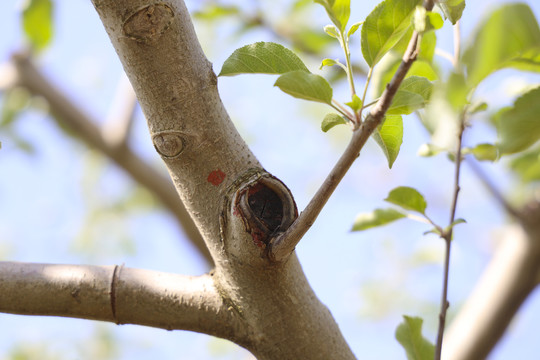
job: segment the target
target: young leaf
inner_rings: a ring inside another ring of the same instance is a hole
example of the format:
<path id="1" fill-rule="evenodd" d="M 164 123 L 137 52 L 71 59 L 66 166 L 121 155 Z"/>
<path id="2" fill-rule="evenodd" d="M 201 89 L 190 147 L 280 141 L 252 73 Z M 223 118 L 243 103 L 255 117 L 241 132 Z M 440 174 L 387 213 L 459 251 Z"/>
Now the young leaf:
<path id="1" fill-rule="evenodd" d="M 338 59 L 323 59 L 319 69 L 321 69 L 326 66 L 332 66 L 337 65 L 346 70 L 346 69 L 345 65 L 341 64 Z"/>
<path id="2" fill-rule="evenodd" d="M 417 5 L 422 2 L 418 0 L 385 0 L 374 8 L 374 10 L 368 15 L 362 27 L 361 36 L 361 45 L 364 58 L 369 66 L 372 67 L 379 62 L 383 55 L 389 51 L 401 38 L 407 31 L 410 25 L 410 19 Z"/>
<path id="3" fill-rule="evenodd" d="M 39 51 L 45 48 L 50 42 L 52 38 L 53 28 L 53 3 L 49 0 L 31 0 L 26 2 L 26 6 L 22 14 L 22 23 L 25 34 L 33 48 Z"/>
<path id="4" fill-rule="evenodd" d="M 326 115 L 321 125 L 322 132 L 326 132 L 335 126 L 338 125 L 347 123 L 345 119 L 343 117 L 339 115 L 334 113 L 331 113 Z"/>
<path id="5" fill-rule="evenodd" d="M 540 114 L 540 86 L 528 92 L 517 99 L 512 107 L 501 110 L 499 113 L 495 114 L 494 119 L 498 130 L 499 140 L 498 147 L 502 154 L 509 154 L 525 150 L 540 139 L 540 118 L 538 114 Z"/>
<path id="6" fill-rule="evenodd" d="M 406 217 L 406 215 L 392 208 L 386 209 L 376 209 L 372 212 L 368 213 L 362 213 L 357 216 L 353 224 L 352 231 L 360 231 L 379 226 L 385 225 L 389 223 L 393 222 L 399 219 Z"/>
<path id="7" fill-rule="evenodd" d="M 246 73 L 279 74 L 297 70 L 309 72 L 304 63 L 299 59 L 297 55 L 290 50 L 279 44 L 271 42 L 258 42 L 240 48 L 234 51 L 224 63 L 219 76 L 233 76 Z"/>
<path id="8" fill-rule="evenodd" d="M 487 110 L 488 106 L 486 102 L 480 102 L 476 103 L 470 104 L 472 105 L 468 107 L 467 112 L 472 115 L 473 114 L 475 114 L 479 112 Z"/>
<path id="9" fill-rule="evenodd" d="M 354 24 L 350 27 L 350 28 L 347 33 L 347 39 L 349 39 L 358 29 L 363 23 L 364 22 L 358 22 Z"/>
<path id="10" fill-rule="evenodd" d="M 451 21 L 452 24 L 455 25 L 462 15 L 463 11 L 465 7 L 465 0 L 440 0 L 436 3 L 442 11 L 445 17 L 446 18 Z"/>
<path id="11" fill-rule="evenodd" d="M 423 337 L 422 332 L 422 326 L 423 320 L 418 317 L 403 316 L 404 320 L 397 328 L 396 331 L 395 336 L 398 342 L 402 345 L 405 350 L 408 360 L 432 360 L 434 357 L 435 349 L 433 344 Z"/>
<path id="12" fill-rule="evenodd" d="M 421 145 L 417 152 L 417 155 L 423 157 L 429 157 L 434 156 L 439 154 L 439 153 L 444 150 L 440 148 L 431 144 L 426 143 Z"/>
<path id="13" fill-rule="evenodd" d="M 391 115 L 387 115 L 383 123 L 372 135 L 374 139 L 383 151 L 388 161 L 389 168 L 391 168 L 399 153 L 400 147 L 403 141 L 403 122 L 401 116 Z"/>
<path id="14" fill-rule="evenodd" d="M 349 106 L 350 108 L 356 112 L 360 110 L 362 107 L 362 101 L 358 95 L 354 94 L 352 97 L 352 101 L 350 102 L 345 103 L 345 105 Z"/>
<path id="15" fill-rule="evenodd" d="M 280 76 L 277 80 L 274 85 L 278 87 L 286 93 L 294 97 L 311 101 L 325 103 L 330 105 L 332 100 L 333 90 L 327 81 L 322 77 L 318 75 L 312 74 L 302 70 L 298 70 L 296 71 L 288 72 Z"/>
<path id="16" fill-rule="evenodd" d="M 409 114 L 418 109 L 422 108 L 428 101 L 432 93 L 433 85 L 427 78 L 418 76 L 410 76 L 403 81 L 392 102 L 386 114 L 392 114 L 396 115 L 403 114 Z"/>
<path id="17" fill-rule="evenodd" d="M 339 31 L 335 25 L 326 25 L 324 28 L 325 33 L 334 38 L 339 39 Z"/>
<path id="18" fill-rule="evenodd" d="M 481 144 L 477 145 L 472 149 L 472 153 L 475 157 L 477 160 L 482 161 L 493 161 L 492 162 L 497 160 L 499 156 L 498 152 L 498 148 L 494 145 L 485 143 L 486 144 Z"/>
<path id="19" fill-rule="evenodd" d="M 337 27 L 341 32 L 344 32 L 350 16 L 350 0 L 313 0 L 317 3 L 321 4 L 326 10 L 328 15 L 331 20 Z"/>
<path id="20" fill-rule="evenodd" d="M 402 186 L 396 188 L 391 191 L 385 201 L 392 203 L 405 209 L 418 212 L 425 215 L 425 211 L 427 204 L 424 198 L 416 189 L 409 187 Z"/>
<path id="21" fill-rule="evenodd" d="M 422 6 L 417 6 L 413 14 L 412 23 L 414 30 L 420 33 L 424 33 L 432 30 L 439 29 L 443 26 L 444 21 L 441 16 L 437 13 L 429 12 Z"/>
<path id="22" fill-rule="evenodd" d="M 472 86 L 476 85 L 487 76 L 500 69 L 507 67 L 511 67 L 523 70 L 540 72 L 540 57 L 538 53 L 540 49 L 540 29 L 533 13 L 526 4 L 515 3 L 504 5 L 490 14 L 476 32 L 471 43 L 464 53 L 463 60 L 467 67 L 468 79 Z"/>

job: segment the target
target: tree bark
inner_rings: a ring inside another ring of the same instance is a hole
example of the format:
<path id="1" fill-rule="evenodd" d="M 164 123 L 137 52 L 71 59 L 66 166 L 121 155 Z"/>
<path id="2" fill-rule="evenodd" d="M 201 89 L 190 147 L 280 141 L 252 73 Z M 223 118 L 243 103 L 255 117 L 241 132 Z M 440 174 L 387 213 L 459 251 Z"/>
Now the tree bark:
<path id="1" fill-rule="evenodd" d="M 217 90 L 217 79 L 197 40 L 188 12 L 183 2 L 169 0 L 148 5 L 145 0 L 93 0 L 94 5 L 100 16 L 137 95 L 148 122 L 151 137 L 156 149 L 165 162 L 179 194 L 201 232 L 216 265 L 213 277 L 214 285 L 231 313 L 242 320 L 243 330 L 229 339 L 248 349 L 259 359 L 353 359 L 354 357 L 327 308 L 316 298 L 305 277 L 294 253 L 278 263 L 271 263 L 266 255 L 270 233 L 288 227 L 297 215 L 293 198 L 286 186 L 264 170 L 237 132 L 223 106 Z"/>

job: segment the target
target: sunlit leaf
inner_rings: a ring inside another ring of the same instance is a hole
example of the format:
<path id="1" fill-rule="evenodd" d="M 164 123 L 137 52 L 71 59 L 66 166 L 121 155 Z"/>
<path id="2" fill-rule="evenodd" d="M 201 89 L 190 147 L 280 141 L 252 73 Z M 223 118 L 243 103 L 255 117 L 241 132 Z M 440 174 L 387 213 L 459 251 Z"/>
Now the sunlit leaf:
<path id="1" fill-rule="evenodd" d="M 379 226 L 385 225 L 400 219 L 406 217 L 406 215 L 396 210 L 391 208 L 385 209 L 377 209 L 371 212 L 367 213 L 362 213 L 357 216 L 353 224 L 352 231 L 360 231 Z"/>
<path id="2" fill-rule="evenodd" d="M 363 20 L 362 22 L 358 22 L 352 25 L 350 28 L 347 33 L 347 38 L 350 38 L 359 28 L 363 23 Z"/>
<path id="3" fill-rule="evenodd" d="M 423 6 L 417 6 L 414 12 L 412 19 L 412 24 L 415 31 L 422 34 L 433 30 L 439 29 L 443 26 L 444 22 L 440 14 L 432 12 L 428 12 Z"/>
<path id="4" fill-rule="evenodd" d="M 508 108 L 502 110 L 494 116 L 495 123 L 497 127 L 499 138 L 498 147 L 502 154 L 509 154 L 525 150 L 540 139 L 540 86 L 528 92 L 517 99 L 512 107 Z"/>
<path id="5" fill-rule="evenodd" d="M 334 113 L 330 113 L 325 116 L 321 125 L 321 131 L 326 132 L 335 126 L 338 125 L 347 123 L 345 119 L 340 115 Z"/>
<path id="6" fill-rule="evenodd" d="M 279 44 L 271 42 L 259 42 L 242 47 L 234 51 L 233 53 L 224 63 L 219 76 L 231 76 L 248 73 L 281 74 L 292 71 L 298 70 L 309 72 L 304 63 L 299 59 L 297 55 L 290 50 Z"/>
<path id="7" fill-rule="evenodd" d="M 391 191 L 385 201 L 392 203 L 401 207 L 405 209 L 415 211 L 424 214 L 427 204 L 424 198 L 416 189 L 409 187 L 402 186 L 396 188 Z"/>
<path id="8" fill-rule="evenodd" d="M 334 59 L 323 59 L 323 61 L 322 61 L 319 69 L 321 69 L 326 66 L 332 66 L 337 65 L 341 67 L 341 68 L 345 68 L 345 66 L 338 61 L 340 60 Z"/>
<path id="9" fill-rule="evenodd" d="M 499 156 L 498 148 L 494 145 L 485 143 L 486 144 L 481 144 L 477 145 L 471 150 L 476 159 L 480 161 L 492 161 L 492 162 L 497 160 Z"/>
<path id="10" fill-rule="evenodd" d="M 356 112 L 360 110 L 362 107 L 362 101 L 358 95 L 354 94 L 352 97 L 352 101 L 346 103 L 344 104 L 348 106 Z"/>
<path id="11" fill-rule="evenodd" d="M 442 11 L 445 17 L 446 18 L 451 21 L 454 26 L 461 17 L 466 4 L 465 5 L 465 0 L 440 0 L 436 2 L 436 3 Z"/>
<path id="12" fill-rule="evenodd" d="M 372 67 L 396 44 L 407 31 L 410 26 L 410 20 L 415 8 L 422 1 L 414 0 L 384 0 L 382 3 L 378 4 L 372 12 L 368 16 L 362 27 L 361 36 L 362 53 L 368 65 Z"/>
<path id="13" fill-rule="evenodd" d="M 337 27 L 342 33 L 344 32 L 350 16 L 350 0 L 313 0 L 317 3 L 321 4 L 325 9 L 328 15 L 331 20 Z"/>
<path id="14" fill-rule="evenodd" d="M 390 106 L 386 114 L 392 114 L 396 115 L 405 114 L 409 114 L 425 106 L 431 95 L 433 87 L 433 85 L 427 78 L 416 76 L 412 76 L 405 79 L 396 93 Z"/>
<path id="15" fill-rule="evenodd" d="M 403 121 L 401 116 L 391 115 L 387 115 L 383 123 L 372 135 L 374 139 L 383 151 L 388 161 L 389 168 L 391 168 L 399 153 L 401 145 L 403 141 Z"/>
<path id="16" fill-rule="evenodd" d="M 193 16 L 198 19 L 205 20 L 214 20 L 234 15 L 238 15 L 240 13 L 240 9 L 236 6 L 231 6 L 215 4 L 208 4 L 200 10 L 193 12 Z"/>
<path id="17" fill-rule="evenodd" d="M 435 349 L 433 344 L 422 335 L 422 326 L 423 320 L 418 317 L 403 316 L 404 320 L 397 328 L 396 331 L 395 336 L 398 342 L 402 345 L 405 350 L 408 360 L 432 360 L 434 357 Z"/>
<path id="18" fill-rule="evenodd" d="M 479 112 L 487 110 L 488 106 L 486 102 L 478 102 L 470 105 L 467 110 L 469 114 L 475 114 Z"/>
<path id="19" fill-rule="evenodd" d="M 467 67 L 468 79 L 473 87 L 490 74 L 502 68 L 509 67 L 530 71 L 540 72 L 540 29 L 533 13 L 527 4 L 519 3 L 514 3 L 502 6 L 487 16 L 473 36 L 473 40 L 464 53 L 463 60 Z"/>
<path id="20" fill-rule="evenodd" d="M 326 25 L 324 28 L 325 33 L 334 38 L 339 39 L 339 32 L 338 28 L 334 25 Z"/>
<path id="21" fill-rule="evenodd" d="M 38 51 L 44 49 L 51 41 L 53 33 L 53 4 L 51 0 L 28 0 L 22 14 L 22 23 L 24 32 L 32 47 Z"/>
<path id="22" fill-rule="evenodd" d="M 288 72 L 280 76 L 277 80 L 274 85 L 278 87 L 286 93 L 294 97 L 307 100 L 329 104 L 331 104 L 333 91 L 330 85 L 323 77 L 300 70 Z"/>
<path id="23" fill-rule="evenodd" d="M 439 148 L 438 147 L 431 144 L 425 144 L 421 145 L 417 152 L 417 155 L 423 157 L 429 157 L 434 156 L 439 154 L 439 153 L 444 150 Z"/>

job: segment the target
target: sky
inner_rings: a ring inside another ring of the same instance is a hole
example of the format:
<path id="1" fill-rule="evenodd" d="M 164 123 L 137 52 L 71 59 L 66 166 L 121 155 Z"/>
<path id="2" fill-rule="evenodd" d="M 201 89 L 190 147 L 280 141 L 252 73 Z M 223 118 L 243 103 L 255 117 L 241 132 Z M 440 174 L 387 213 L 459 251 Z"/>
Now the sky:
<path id="1" fill-rule="evenodd" d="M 405 118 L 405 136 L 400 156 L 391 171 L 377 145 L 369 142 L 314 225 L 296 249 L 307 276 L 317 295 L 330 309 L 356 355 L 362 359 L 404 359 L 403 351 L 393 336 L 402 314 L 424 317 L 427 337 L 434 340 L 442 273 L 442 241 L 431 235 L 424 236 L 426 225 L 403 220 L 389 226 L 360 233 L 349 231 L 356 214 L 384 206 L 382 199 L 396 186 L 413 186 L 426 195 L 430 217 L 442 222 L 448 218 L 453 165 L 443 157 L 417 158 L 416 151 L 429 138 L 415 117 Z M 103 265 L 122 264 L 133 267 L 195 275 L 207 270 L 171 217 L 157 207 L 144 192 L 135 192 L 127 176 L 96 153 L 63 134 L 43 111 L 29 110 L 18 119 L 13 131 L 34 147 L 34 153 L 25 153 L 12 141 L 13 136 L 0 132 L 0 260 Z M 268 76 L 241 76 L 219 79 L 219 91 L 234 123 L 266 169 L 282 180 L 292 190 L 299 209 L 303 209 L 347 144 L 349 132 L 344 126 L 326 134 L 320 131 L 320 120 L 329 109 L 290 98 L 272 86 L 276 78 Z M 28 317 L 0 314 L 0 360 L 8 359 L 18 345 L 36 350 L 35 358 L 85 359 L 105 358 L 106 353 L 114 359 L 250 359 L 249 354 L 224 341 L 188 332 L 171 332 L 130 325 L 120 326 L 74 319 Z M 44 74 L 100 124 L 106 116 L 121 75 L 121 65 L 89 0 L 56 1 L 54 43 L 37 61 Z M 496 234 L 506 230 L 506 217 L 468 168 L 464 166 L 458 214 L 469 222 L 457 228 L 453 245 L 450 284 L 451 312 L 464 302 L 489 259 L 497 239 Z M 540 297 L 535 291 L 526 303 L 490 359 L 529 358 L 540 351 L 536 336 L 540 319 Z M 279 41 L 262 29 L 235 36 L 236 24 L 226 21 L 218 25 L 196 22 L 196 30 L 216 73 L 233 49 L 257 41 Z M 8 0 L 2 3 L 3 21 L 0 26 L 0 65 L 23 46 L 19 21 L 20 1 Z M 523 83 L 539 82 L 539 78 L 520 72 L 502 72 L 488 79 L 477 92 L 497 105 L 512 102 L 509 91 Z M 138 154 L 165 171 L 151 144 L 144 118 L 138 109 L 131 142 Z M 470 1 L 461 24 L 464 42 L 486 10 L 488 2 Z M 480 164 L 502 190 L 511 195 L 514 182 L 501 163 L 493 165 Z M 494 132 L 480 119 L 465 136 L 466 145 L 495 140 Z M 263 1 L 265 15 L 277 24 L 288 1 Z M 377 2 L 353 2 L 351 22 L 363 20 Z M 438 36 L 438 47 L 452 52 L 451 31 L 447 25 Z M 312 22 L 321 27 L 328 23 L 321 8 L 314 6 Z M 128 210 L 118 210 L 125 199 L 137 200 L 138 207 Z M 352 42 L 352 58 L 361 59 L 359 41 Z M 315 72 L 321 59 L 302 58 Z M 539 18 L 540 3 L 526 1 Z M 250 9 L 256 1 L 230 1 Z M 336 88 L 336 96 L 346 95 L 347 86 Z M 197 9 L 197 1 L 188 1 L 188 9 Z M 489 2 L 491 8 L 501 1 Z"/>

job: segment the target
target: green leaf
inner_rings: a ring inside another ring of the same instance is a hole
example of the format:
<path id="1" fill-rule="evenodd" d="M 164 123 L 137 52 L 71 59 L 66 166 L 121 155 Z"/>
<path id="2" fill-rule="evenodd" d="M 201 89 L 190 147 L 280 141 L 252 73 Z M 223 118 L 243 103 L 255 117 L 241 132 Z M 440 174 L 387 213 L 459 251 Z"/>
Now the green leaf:
<path id="1" fill-rule="evenodd" d="M 496 161 L 499 157 L 498 149 L 495 145 L 484 143 L 486 144 L 481 144 L 477 145 L 472 149 L 472 153 L 478 161 Z"/>
<path id="2" fill-rule="evenodd" d="M 28 0 L 22 14 L 22 23 L 24 32 L 34 50 L 43 50 L 51 41 L 53 33 L 53 4 L 51 0 Z"/>
<path id="3" fill-rule="evenodd" d="M 353 224 L 352 231 L 360 231 L 379 226 L 385 225 L 400 219 L 406 217 L 406 215 L 396 210 L 391 208 L 385 209 L 376 209 L 369 213 L 362 213 L 357 216 Z"/>
<path id="4" fill-rule="evenodd" d="M 405 209 L 418 212 L 425 215 L 425 211 L 427 204 L 424 198 L 416 189 L 409 187 L 402 186 L 396 188 L 391 191 L 385 201 L 392 203 Z"/>
<path id="5" fill-rule="evenodd" d="M 510 167 L 520 178 L 522 182 L 527 183 L 535 181 L 540 181 L 540 148 L 536 149 L 528 152 L 514 159 L 510 163 Z"/>
<path id="6" fill-rule="evenodd" d="M 515 3 L 505 5 L 494 11 L 486 18 L 476 32 L 471 43 L 464 53 L 463 60 L 467 67 L 468 79 L 472 86 L 476 85 L 487 76 L 500 69 L 510 67 L 522 70 L 540 72 L 540 29 L 533 13 L 526 4 Z"/>
<path id="7" fill-rule="evenodd" d="M 418 317 L 403 316 L 404 320 L 397 328 L 396 331 L 395 336 L 398 342 L 402 345 L 405 350 L 408 360 L 431 360 L 434 358 L 435 348 L 433 344 L 422 336 L 422 326 L 423 320 Z"/>
<path id="8" fill-rule="evenodd" d="M 300 70 L 306 72 L 310 72 L 300 58 L 290 50 L 279 44 L 271 42 L 258 42 L 253 44 L 247 45 L 236 50 L 233 53 L 224 63 L 219 76 L 232 76 L 247 73 L 280 74 L 286 73 L 291 71 Z"/>
<path id="9" fill-rule="evenodd" d="M 498 147 L 502 154 L 509 154 L 519 152 L 528 148 L 540 139 L 540 86 L 528 92 L 517 99 L 512 108 L 507 108 L 502 110 L 493 117 L 498 130 L 499 140 Z"/>
<path id="10" fill-rule="evenodd" d="M 328 15 L 331 20 L 337 27 L 342 33 L 344 32 L 350 16 L 350 0 L 313 0 L 317 3 L 321 4 L 325 9 Z"/>
<path id="11" fill-rule="evenodd" d="M 470 115 L 475 114 L 479 112 L 487 110 L 488 106 L 486 102 L 479 102 L 471 104 L 468 108 L 467 111 Z"/>
<path id="12" fill-rule="evenodd" d="M 230 6 L 214 4 L 209 4 L 200 10 L 193 12 L 193 16 L 198 19 L 205 20 L 214 20 L 222 18 L 229 16 L 237 15 L 241 13 L 240 9 L 236 6 Z"/>
<path id="13" fill-rule="evenodd" d="M 363 23 L 363 20 L 362 22 L 358 22 L 352 25 L 348 31 L 347 34 L 347 39 L 349 39 L 359 28 Z"/>
<path id="14" fill-rule="evenodd" d="M 321 125 L 322 132 L 326 132 L 332 128 L 337 125 L 344 124 L 348 123 L 347 122 L 343 117 L 339 115 L 334 113 L 330 113 L 325 116 Z"/>
<path id="15" fill-rule="evenodd" d="M 323 59 L 319 69 L 321 69 L 326 66 L 332 66 L 337 65 L 346 70 L 346 69 L 345 65 L 341 64 L 338 59 Z"/>
<path id="16" fill-rule="evenodd" d="M 409 114 L 425 106 L 431 95 L 433 87 L 433 85 L 426 77 L 410 76 L 404 80 L 396 93 L 390 106 L 386 114 L 392 114 L 396 115 L 403 114 Z"/>
<path id="17" fill-rule="evenodd" d="M 369 66 L 372 67 L 379 62 L 382 57 L 396 44 L 407 31 L 410 25 L 410 19 L 416 7 L 421 2 L 418 0 L 385 0 L 374 8 L 374 10 L 368 15 L 362 27 L 361 36 L 361 45 L 364 58 Z"/>
<path id="18" fill-rule="evenodd" d="M 412 19 L 412 24 L 415 31 L 422 34 L 426 32 L 434 30 L 439 29 L 443 26 L 444 22 L 440 14 L 427 11 L 423 6 L 417 6 L 414 12 Z"/>
<path id="19" fill-rule="evenodd" d="M 298 70 L 296 71 L 288 72 L 280 76 L 277 80 L 274 85 L 280 88 L 284 92 L 294 97 L 311 101 L 325 103 L 331 105 L 333 90 L 327 81 L 321 76 L 309 73 L 302 70 Z"/>
<path id="20" fill-rule="evenodd" d="M 354 94 L 352 97 L 352 101 L 350 102 L 345 103 L 345 105 L 349 106 L 350 108 L 356 112 L 360 110 L 362 107 L 362 101 L 358 95 Z"/>
<path id="21" fill-rule="evenodd" d="M 459 224 L 467 223 L 465 219 L 461 218 L 457 218 L 459 219 L 454 220 L 449 226 L 445 227 L 444 232 L 447 233 L 454 227 Z"/>
<path id="22" fill-rule="evenodd" d="M 462 15 L 463 11 L 465 7 L 465 0 L 440 0 L 436 3 L 442 11 L 446 19 L 450 20 L 453 25 L 455 25 Z"/>
<path id="23" fill-rule="evenodd" d="M 388 161 L 389 168 L 391 168 L 399 153 L 401 145 L 403 141 L 403 122 L 401 116 L 391 115 L 387 115 L 383 123 L 372 135 L 374 139 L 383 151 Z"/>
<path id="24" fill-rule="evenodd" d="M 426 143 L 421 145 L 417 152 L 417 155 L 423 157 L 431 157 L 439 154 L 443 149 L 431 144 Z"/>
<path id="25" fill-rule="evenodd" d="M 334 25 L 326 25 L 324 28 L 325 33 L 329 35 L 331 37 L 338 39 L 340 38 L 338 28 Z"/>

